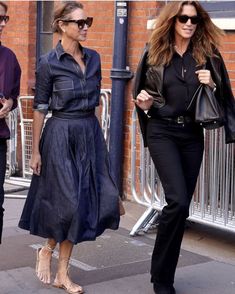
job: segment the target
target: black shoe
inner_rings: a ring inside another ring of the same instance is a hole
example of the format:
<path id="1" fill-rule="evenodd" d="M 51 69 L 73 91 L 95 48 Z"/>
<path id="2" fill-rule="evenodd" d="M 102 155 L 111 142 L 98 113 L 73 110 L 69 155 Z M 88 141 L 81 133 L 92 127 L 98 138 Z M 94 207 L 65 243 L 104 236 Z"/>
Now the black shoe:
<path id="1" fill-rule="evenodd" d="M 169 285 L 157 283 L 154 283 L 153 286 L 154 292 L 157 294 L 176 294 L 175 287 L 174 289 L 173 285 Z"/>

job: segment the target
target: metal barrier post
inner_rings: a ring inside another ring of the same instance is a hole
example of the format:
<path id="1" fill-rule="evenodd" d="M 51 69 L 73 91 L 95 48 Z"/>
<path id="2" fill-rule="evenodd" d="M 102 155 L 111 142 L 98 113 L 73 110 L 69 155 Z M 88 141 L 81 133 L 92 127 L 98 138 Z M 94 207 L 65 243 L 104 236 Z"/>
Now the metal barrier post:
<path id="1" fill-rule="evenodd" d="M 6 177 L 10 177 L 13 173 L 15 173 L 17 166 L 16 154 L 17 146 L 17 125 L 18 113 L 17 109 L 13 109 L 15 110 L 11 111 L 7 119 L 7 123 L 10 130 L 10 140 L 7 141 L 8 146 L 7 151 L 7 166 Z"/>

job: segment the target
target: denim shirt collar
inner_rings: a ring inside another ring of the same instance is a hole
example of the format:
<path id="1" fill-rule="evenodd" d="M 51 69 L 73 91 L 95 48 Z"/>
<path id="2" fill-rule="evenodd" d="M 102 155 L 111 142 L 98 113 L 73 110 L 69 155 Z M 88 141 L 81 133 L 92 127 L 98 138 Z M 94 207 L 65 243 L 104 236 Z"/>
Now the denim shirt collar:
<path id="1" fill-rule="evenodd" d="M 67 54 L 67 52 L 65 52 L 63 47 L 61 43 L 61 41 L 59 41 L 56 46 L 55 49 L 58 60 L 60 60 L 63 55 Z M 89 57 L 89 53 L 87 52 L 86 48 L 84 48 L 79 42 L 79 47 L 82 53 L 84 60 L 85 60 Z"/>

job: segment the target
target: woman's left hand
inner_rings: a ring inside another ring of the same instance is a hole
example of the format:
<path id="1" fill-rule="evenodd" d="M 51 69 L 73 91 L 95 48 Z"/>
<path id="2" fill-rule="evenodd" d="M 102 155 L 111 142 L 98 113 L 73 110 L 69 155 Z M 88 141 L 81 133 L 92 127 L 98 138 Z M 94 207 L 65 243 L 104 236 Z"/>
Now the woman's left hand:
<path id="1" fill-rule="evenodd" d="M 1 100 L 0 98 L 0 103 L 2 104 L 2 108 L 0 110 L 0 118 L 5 118 L 9 113 L 13 105 L 13 100 L 11 98 L 7 99 L 6 98 L 2 98 Z"/>
<path id="2" fill-rule="evenodd" d="M 202 69 L 203 70 L 198 70 L 195 72 L 198 76 L 198 78 L 200 82 L 200 83 L 205 84 L 211 87 L 212 88 L 214 88 L 214 84 L 213 79 L 212 79 L 210 70 Z"/>

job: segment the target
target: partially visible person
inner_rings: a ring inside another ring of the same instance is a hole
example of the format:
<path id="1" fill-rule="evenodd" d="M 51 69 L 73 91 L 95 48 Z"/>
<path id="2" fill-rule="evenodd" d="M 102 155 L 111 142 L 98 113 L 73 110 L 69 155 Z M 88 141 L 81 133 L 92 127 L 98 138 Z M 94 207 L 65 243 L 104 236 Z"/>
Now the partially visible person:
<path id="1" fill-rule="evenodd" d="M 10 49 L 2 45 L 1 41 L 0 42 L 0 244 L 2 238 L 3 220 L 4 210 L 3 206 L 4 200 L 4 184 L 6 169 L 7 140 L 10 138 L 10 132 L 5 120 L 11 110 L 15 109 L 17 106 L 17 97 L 19 96 L 20 88 L 20 84 L 21 70 L 19 64 L 15 55 Z M 5 14 L 7 14 L 8 7 L 5 3 L 0 1 L 0 40 L 4 29 L 6 24 L 9 20 L 9 16 Z"/>
<path id="2" fill-rule="evenodd" d="M 82 287 L 72 282 L 68 275 L 68 266 L 73 246 L 84 241 L 91 241 L 103 233 L 105 229 L 117 229 L 119 224 L 119 193 L 111 173 L 108 152 L 101 128 L 95 113 L 95 107 L 99 105 L 101 82 L 101 66 L 99 54 L 94 50 L 84 47 L 80 44 L 87 39 L 88 31 L 94 18 L 88 17 L 80 2 L 72 1 L 64 1 L 56 10 L 54 14 L 53 31 L 60 34 L 60 40 L 55 48 L 41 58 L 36 73 L 36 91 L 34 101 L 33 136 L 33 144 L 31 164 L 33 171 L 32 181 L 19 224 L 21 228 L 28 230 L 32 234 L 47 238 L 46 245 L 37 250 L 36 273 L 38 277 L 42 282 L 47 284 L 51 282 L 51 263 L 52 253 L 57 243 L 59 243 L 59 254 L 57 271 L 53 286 L 65 289 L 69 293 L 83 293 Z M 52 110 L 52 117 L 47 120 L 45 127 L 42 132 L 44 120 L 48 109 Z"/>
<path id="3" fill-rule="evenodd" d="M 214 25 L 208 14 L 198 1 L 170 1 L 162 10 L 157 19 L 156 26 L 153 31 L 148 45 L 138 66 L 134 88 L 134 96 L 145 145 L 148 148 L 160 178 L 165 193 L 166 205 L 162 210 L 155 245 L 152 256 L 151 275 L 151 281 L 156 294 L 176 294 L 173 284 L 185 226 L 185 221 L 189 214 L 189 207 L 195 188 L 203 156 L 204 144 L 203 127 L 195 122 L 195 109 L 188 111 L 188 106 L 195 92 L 201 84 L 208 85 L 224 109 L 225 116 L 224 125 L 226 136 L 226 143 L 235 143 L 235 102 L 226 68 L 222 57 L 218 50 L 224 32 Z"/>

